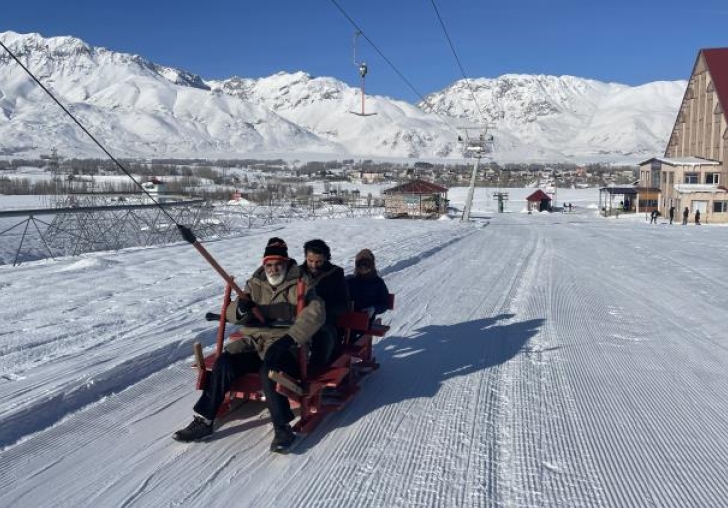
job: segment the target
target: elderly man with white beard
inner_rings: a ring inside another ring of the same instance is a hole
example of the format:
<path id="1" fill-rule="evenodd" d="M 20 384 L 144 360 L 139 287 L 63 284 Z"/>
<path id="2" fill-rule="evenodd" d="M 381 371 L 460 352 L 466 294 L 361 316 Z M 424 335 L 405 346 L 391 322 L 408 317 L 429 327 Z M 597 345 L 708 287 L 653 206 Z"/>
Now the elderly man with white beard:
<path id="1" fill-rule="evenodd" d="M 300 377 L 296 344 L 308 344 L 313 336 L 325 322 L 325 310 L 323 302 L 312 289 L 306 292 L 304 310 L 297 316 L 297 284 L 301 274 L 295 260 L 289 258 L 286 244 L 281 238 L 270 238 L 265 249 L 262 264 L 246 283 L 245 292 L 250 298 L 239 298 L 228 306 L 225 319 L 240 326 L 245 339 L 229 343 L 215 364 L 201 396 L 193 408 L 196 414 L 191 424 L 173 434 L 174 439 L 185 442 L 202 440 L 212 435 L 214 419 L 227 393 L 235 379 L 246 373 L 259 372 L 267 405 L 274 427 L 274 437 L 270 451 L 284 453 L 289 449 L 295 438 L 290 425 L 294 417 L 288 399 L 275 391 L 275 382 L 269 378 L 269 371 L 282 372 L 293 378 Z M 258 307 L 266 322 L 260 322 L 254 317 L 252 309 Z"/>

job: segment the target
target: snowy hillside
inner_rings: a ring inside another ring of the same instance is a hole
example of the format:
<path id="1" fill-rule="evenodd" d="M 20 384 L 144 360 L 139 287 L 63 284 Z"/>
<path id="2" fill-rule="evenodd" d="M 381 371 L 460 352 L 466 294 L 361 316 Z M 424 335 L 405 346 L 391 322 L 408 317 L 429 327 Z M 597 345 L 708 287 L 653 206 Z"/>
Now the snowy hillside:
<path id="1" fill-rule="evenodd" d="M 433 157 L 437 158 L 460 157 L 463 150 L 457 142 L 458 132 L 453 124 L 448 124 L 434 115 L 425 113 L 416 107 L 405 102 L 377 96 L 366 97 L 364 111 L 375 115 L 363 117 L 351 114 L 362 112 L 360 91 L 331 78 L 314 78 L 300 71 L 294 74 L 282 73 L 258 80 L 234 78 L 221 82 L 210 82 L 211 87 L 267 107 L 288 120 L 304 127 L 325 139 L 341 143 L 352 153 L 406 158 Z"/>
<path id="2" fill-rule="evenodd" d="M 111 152 L 118 156 L 146 157 L 239 157 L 251 152 L 288 152 L 303 148 L 318 152 L 342 151 L 335 144 L 326 142 L 265 108 L 218 93 L 211 92 L 199 77 L 173 69 L 157 66 L 136 56 L 91 47 L 72 37 L 43 38 L 36 34 L 22 35 L 6 32 L 0 36 L 21 61 L 48 87 Z M 0 154 L 20 157 L 47 153 L 55 146 L 63 156 L 101 157 L 102 153 L 4 51 L 0 56 L 4 71 L 0 76 Z"/>
<path id="3" fill-rule="evenodd" d="M 670 134 L 686 85 L 684 81 L 650 83 L 636 87 L 566 76 L 505 75 L 495 79 L 462 80 L 443 90 L 427 97 L 427 104 L 453 117 L 466 118 L 474 122 L 482 122 L 481 118 L 496 128 L 497 154 L 504 160 L 516 158 L 521 154 L 530 158 L 560 158 L 564 160 L 583 160 L 595 157 L 604 160 L 625 160 L 645 158 L 663 151 Z M 477 104 L 471 99 L 474 94 Z"/>
<path id="4" fill-rule="evenodd" d="M 172 432 L 190 421 L 195 394 L 191 342 L 214 343 L 214 327 L 201 319 L 206 311 L 219 309 L 223 283 L 192 247 L 183 244 L 0 267 L 0 505 L 14 508 L 175 506 L 196 507 L 477 507 L 484 506 L 605 507 L 721 507 L 728 498 L 728 418 L 728 344 L 723 316 L 728 308 L 725 262 L 716 255 L 728 241 L 728 227 L 648 225 L 642 216 L 606 220 L 594 215 L 595 191 L 564 191 L 562 199 L 579 204 L 572 214 L 487 213 L 489 198 L 477 189 L 475 215 L 491 217 L 469 225 L 454 221 L 318 220 L 252 230 L 246 236 L 205 243 L 210 252 L 232 273 L 242 278 L 254 270 L 269 236 L 282 236 L 298 258 L 305 240 L 322 237 L 332 246 L 333 261 L 351 271 L 355 252 L 371 246 L 389 289 L 397 295 L 396 309 L 384 316 L 391 332 L 374 345 L 381 368 L 362 383 L 362 390 L 344 411 L 331 415 L 287 457 L 267 451 L 272 435 L 268 415 L 259 403 L 249 403 L 224 420 L 209 443 L 182 444 L 171 440 Z M 466 189 L 456 189 L 451 197 L 460 206 Z"/>
<path id="5" fill-rule="evenodd" d="M 361 96 L 358 88 L 327 77 L 312 77 L 304 72 L 278 74 L 260 79 L 233 78 L 212 82 L 188 72 L 158 65 L 140 57 L 92 47 L 73 37 L 44 38 L 39 35 L 4 32 L 0 38 L 115 155 L 134 157 L 174 157 L 225 158 L 254 156 L 328 158 L 334 154 L 341 156 L 442 159 L 462 157 L 457 138 L 461 124 L 483 121 L 463 81 L 430 95 L 422 110 L 410 104 L 378 95 L 366 97 L 366 111 L 378 114 L 364 118 L 350 114 L 361 111 Z M 635 161 L 663 152 L 685 88 L 685 81 L 654 83 L 633 87 L 573 77 L 507 75 L 494 79 L 471 79 L 484 118 L 496 126 L 496 159 L 500 162 L 523 161 Z M 57 147 L 65 157 L 100 157 L 97 149 L 4 52 L 0 56 L 0 157 L 36 157 Z"/>

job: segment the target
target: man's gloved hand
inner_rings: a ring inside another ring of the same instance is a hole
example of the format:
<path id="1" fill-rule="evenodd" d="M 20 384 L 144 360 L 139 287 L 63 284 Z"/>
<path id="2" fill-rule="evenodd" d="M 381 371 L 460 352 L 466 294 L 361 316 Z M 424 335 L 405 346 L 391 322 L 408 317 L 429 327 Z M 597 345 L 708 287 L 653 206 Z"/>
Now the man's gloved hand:
<path id="1" fill-rule="evenodd" d="M 236 317 L 238 321 L 243 320 L 250 316 L 251 310 L 257 305 L 253 301 L 249 299 L 239 298 L 237 301 L 236 313 Z"/>
<path id="2" fill-rule="evenodd" d="M 290 336 L 286 334 L 274 342 L 267 350 L 265 355 L 265 359 L 270 370 L 281 371 L 284 356 L 290 353 L 290 349 L 296 344 L 294 339 Z"/>
<path id="3" fill-rule="evenodd" d="M 224 347 L 224 351 L 230 354 L 240 354 L 250 352 L 254 350 L 247 340 L 238 340 L 236 341 L 230 342 Z"/>

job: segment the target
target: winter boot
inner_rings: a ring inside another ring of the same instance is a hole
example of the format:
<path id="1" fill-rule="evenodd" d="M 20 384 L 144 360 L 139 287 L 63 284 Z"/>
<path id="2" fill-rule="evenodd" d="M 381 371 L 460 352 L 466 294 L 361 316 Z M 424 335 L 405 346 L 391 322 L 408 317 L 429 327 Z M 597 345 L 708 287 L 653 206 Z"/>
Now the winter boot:
<path id="1" fill-rule="evenodd" d="M 213 423 L 200 416 L 195 416 L 192 422 L 186 427 L 176 432 L 173 436 L 175 440 L 183 442 L 197 441 L 202 440 L 210 436 L 213 432 Z"/>
<path id="2" fill-rule="evenodd" d="M 289 424 L 281 426 L 276 426 L 274 430 L 274 438 L 271 444 L 270 451 L 278 453 L 287 453 L 295 440 L 295 436 Z"/>

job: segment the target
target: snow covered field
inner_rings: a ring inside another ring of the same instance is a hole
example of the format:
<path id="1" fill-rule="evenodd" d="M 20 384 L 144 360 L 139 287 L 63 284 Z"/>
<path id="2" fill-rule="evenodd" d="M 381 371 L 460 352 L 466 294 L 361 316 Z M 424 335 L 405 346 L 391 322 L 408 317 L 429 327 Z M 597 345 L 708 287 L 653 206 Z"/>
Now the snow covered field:
<path id="1" fill-rule="evenodd" d="M 507 214 L 494 214 L 494 204 L 476 192 L 476 223 L 358 219 L 300 222 L 250 231 L 244 236 L 206 243 L 208 250 L 232 273 L 242 279 L 254 271 L 268 236 L 282 236 L 299 260 L 304 241 L 320 236 L 332 246 L 333 260 L 350 272 L 357 250 L 372 247 L 385 280 L 396 297 L 396 309 L 384 317 L 393 329 L 374 346 L 382 368 L 364 381 L 360 393 L 345 410 L 328 418 L 287 457 L 268 453 L 272 429 L 264 408 L 251 402 L 227 419 L 209 443 L 181 444 L 170 439 L 173 431 L 188 423 L 196 397 L 190 345 L 198 339 L 209 347 L 214 341 L 214 326 L 202 320 L 205 312 L 219 309 L 224 284 L 187 243 L 0 267 L 0 506 L 25 507 L 76 506 L 324 507 L 629 506 L 720 507 L 728 500 L 728 346 L 724 317 L 728 306 L 728 270 L 721 254 L 728 242 L 728 227 L 648 225 L 643 219 L 603 219 L 595 215 L 596 191 L 566 191 L 556 199 L 580 206 L 573 214 L 524 214 L 514 199 Z M 454 205 L 464 198 L 464 190 L 451 194 Z"/>

